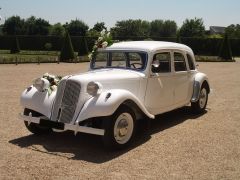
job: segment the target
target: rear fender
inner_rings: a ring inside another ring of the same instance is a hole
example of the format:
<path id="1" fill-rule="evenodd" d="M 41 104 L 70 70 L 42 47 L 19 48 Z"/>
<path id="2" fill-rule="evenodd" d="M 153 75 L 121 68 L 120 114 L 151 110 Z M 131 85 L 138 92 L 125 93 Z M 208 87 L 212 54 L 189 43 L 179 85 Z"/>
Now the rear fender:
<path id="1" fill-rule="evenodd" d="M 191 102 L 197 102 L 199 99 L 200 91 L 202 86 L 205 85 L 206 85 L 206 87 L 209 94 L 210 92 L 210 88 L 208 79 L 206 74 L 198 72 L 195 76 L 194 82 L 193 93 L 191 100 Z"/>

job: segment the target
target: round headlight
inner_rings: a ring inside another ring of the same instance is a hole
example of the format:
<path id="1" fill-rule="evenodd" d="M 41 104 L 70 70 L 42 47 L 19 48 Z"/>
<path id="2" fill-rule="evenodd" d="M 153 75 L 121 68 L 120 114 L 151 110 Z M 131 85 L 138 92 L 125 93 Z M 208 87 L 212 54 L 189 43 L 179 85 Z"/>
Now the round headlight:
<path id="1" fill-rule="evenodd" d="M 93 96 L 95 96 L 100 93 L 101 93 L 102 85 L 100 83 L 96 82 L 89 82 L 87 86 L 87 93 Z"/>
<path id="2" fill-rule="evenodd" d="M 48 80 L 44 78 L 38 78 L 33 81 L 33 85 L 38 91 L 42 92 L 46 90 L 46 88 L 47 90 L 50 84 Z"/>

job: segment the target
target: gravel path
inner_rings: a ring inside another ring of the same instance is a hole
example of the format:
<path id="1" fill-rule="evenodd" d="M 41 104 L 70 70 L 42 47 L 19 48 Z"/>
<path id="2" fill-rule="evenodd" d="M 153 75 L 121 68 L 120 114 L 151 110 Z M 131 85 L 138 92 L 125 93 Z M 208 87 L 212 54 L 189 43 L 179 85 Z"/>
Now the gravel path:
<path id="1" fill-rule="evenodd" d="M 19 98 L 22 91 L 31 83 L 33 79 L 40 76 L 46 72 L 63 75 L 80 72 L 85 72 L 88 68 L 88 64 L 51 64 L 0 65 L 0 179 L 84 179 L 88 178 L 93 179 L 240 179 L 240 70 L 240 61 L 233 63 L 200 63 L 200 70 L 208 74 L 211 84 L 212 92 L 209 98 L 207 113 L 201 116 L 194 116 L 188 112 L 189 106 L 160 116 L 151 122 L 150 135 L 139 136 L 131 148 L 120 152 L 106 152 L 101 143 L 101 138 L 97 136 L 84 134 L 79 134 L 75 137 L 72 132 L 56 133 L 50 136 L 35 136 L 28 132 L 24 126 L 23 122 L 19 120 L 17 116 L 19 112 L 22 112 L 22 108 L 19 103 Z"/>

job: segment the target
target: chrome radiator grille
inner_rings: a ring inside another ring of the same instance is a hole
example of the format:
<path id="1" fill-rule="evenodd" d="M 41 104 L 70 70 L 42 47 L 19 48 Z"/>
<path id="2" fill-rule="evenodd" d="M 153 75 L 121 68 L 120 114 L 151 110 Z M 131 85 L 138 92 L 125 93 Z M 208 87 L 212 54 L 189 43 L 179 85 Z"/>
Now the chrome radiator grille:
<path id="1" fill-rule="evenodd" d="M 59 85 L 58 88 L 54 105 L 52 113 L 52 121 L 57 121 L 65 123 L 70 123 L 73 119 L 77 105 L 80 93 L 81 87 L 81 86 L 79 83 L 72 80 L 62 80 Z"/>

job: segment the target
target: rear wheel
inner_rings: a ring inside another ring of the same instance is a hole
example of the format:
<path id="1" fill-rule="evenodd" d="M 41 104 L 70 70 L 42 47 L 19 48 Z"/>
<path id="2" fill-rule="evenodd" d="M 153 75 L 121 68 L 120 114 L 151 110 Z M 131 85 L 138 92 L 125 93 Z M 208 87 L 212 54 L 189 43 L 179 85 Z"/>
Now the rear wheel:
<path id="1" fill-rule="evenodd" d="M 103 120 L 103 124 L 105 131 L 105 133 L 103 137 L 103 141 L 105 145 L 108 149 L 120 149 L 124 148 L 130 144 L 131 143 L 135 133 L 135 122 L 136 120 L 134 112 L 126 106 L 121 106 L 110 118 Z"/>
<path id="2" fill-rule="evenodd" d="M 24 121 L 24 123 L 27 129 L 32 133 L 38 135 L 47 134 L 53 132 L 52 128 L 44 126 L 34 123 L 29 123 L 26 121 Z M 32 114 L 32 116 L 36 117 L 40 116 L 39 113 L 36 112 L 32 110 L 26 108 L 25 110 L 24 108 L 24 115 L 29 115 L 30 111 Z"/>
<path id="3" fill-rule="evenodd" d="M 200 91 L 199 100 L 196 102 L 192 102 L 191 105 L 192 109 L 194 113 L 203 113 L 206 108 L 208 100 L 208 92 L 206 86 L 203 86 Z"/>

